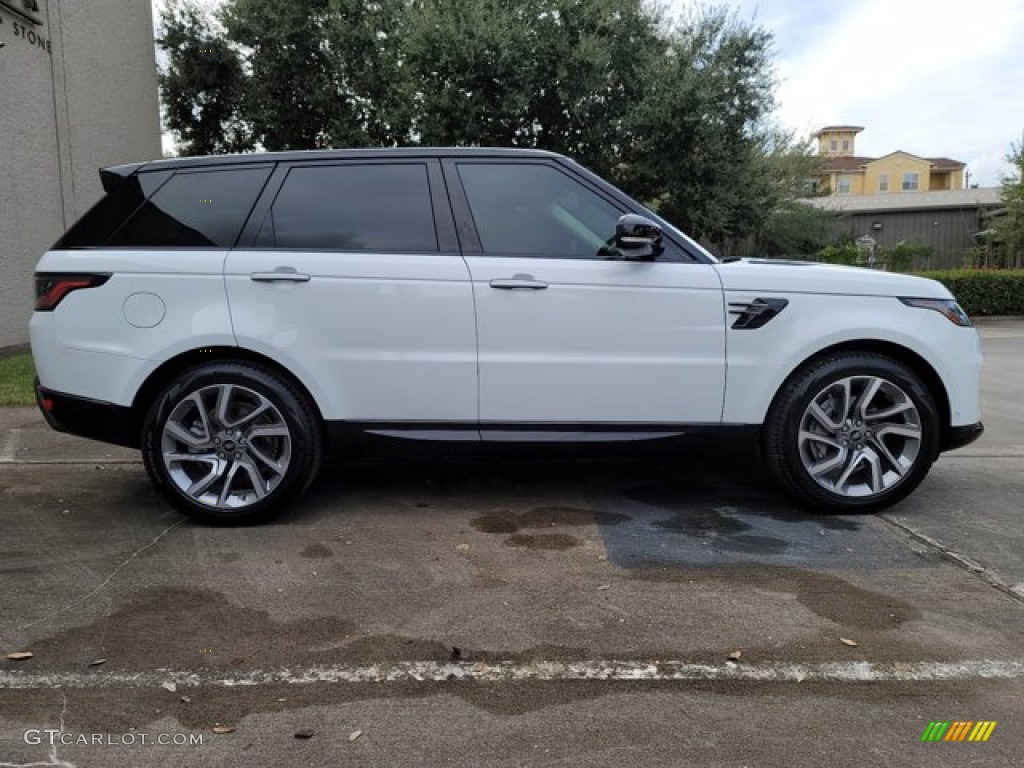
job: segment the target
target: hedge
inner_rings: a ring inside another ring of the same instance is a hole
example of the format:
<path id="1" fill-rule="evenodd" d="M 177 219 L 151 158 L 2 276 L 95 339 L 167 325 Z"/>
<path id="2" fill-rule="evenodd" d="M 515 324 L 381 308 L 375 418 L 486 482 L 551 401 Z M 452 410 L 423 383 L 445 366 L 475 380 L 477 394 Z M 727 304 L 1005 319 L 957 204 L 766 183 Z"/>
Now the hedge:
<path id="1" fill-rule="evenodd" d="M 968 315 L 1024 315 L 1024 270 L 957 269 L 953 270 L 921 272 L 916 274 L 939 281 L 951 291 Z"/>

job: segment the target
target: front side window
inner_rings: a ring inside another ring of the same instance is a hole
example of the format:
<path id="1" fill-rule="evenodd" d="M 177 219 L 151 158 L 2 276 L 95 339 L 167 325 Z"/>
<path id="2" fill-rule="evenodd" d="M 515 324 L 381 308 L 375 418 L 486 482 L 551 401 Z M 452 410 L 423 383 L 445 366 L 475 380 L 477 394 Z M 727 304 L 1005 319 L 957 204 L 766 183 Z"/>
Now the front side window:
<path id="1" fill-rule="evenodd" d="M 844 151 L 848 151 L 850 148 L 850 144 L 849 140 L 843 140 L 842 144 L 843 148 Z"/>
<path id="2" fill-rule="evenodd" d="M 382 164 L 378 163 L 298 167 L 290 170 L 257 237 L 256 246 L 289 249 L 325 249 L 341 251 L 398 252 L 438 252 L 438 245 L 427 168 L 423 163 Z"/>
<path id="3" fill-rule="evenodd" d="M 878 185 L 879 192 L 889 192 L 889 179 L 888 174 L 879 174 Z"/>
<path id="4" fill-rule="evenodd" d="M 488 254 L 566 258 L 607 258 L 612 255 L 607 244 L 615 234 L 617 221 L 623 212 L 575 180 L 547 164 L 458 163 L 458 169 L 484 252 Z"/>
<path id="5" fill-rule="evenodd" d="M 830 150 L 834 152 L 838 150 L 838 141 L 834 139 L 830 141 Z"/>
<path id="6" fill-rule="evenodd" d="M 839 178 L 838 189 L 839 194 L 850 194 L 851 190 L 851 181 L 850 177 L 846 176 L 842 176 Z"/>
<path id="7" fill-rule="evenodd" d="M 915 191 L 919 189 L 919 174 L 915 172 L 906 172 L 903 174 L 902 187 L 902 191 Z"/>
<path id="8" fill-rule="evenodd" d="M 178 172 L 149 199 L 115 235 L 109 245 L 125 247 L 210 247 L 229 248 L 233 246 L 254 204 L 271 172 L 271 167 L 253 169 L 219 169 L 210 171 Z"/>

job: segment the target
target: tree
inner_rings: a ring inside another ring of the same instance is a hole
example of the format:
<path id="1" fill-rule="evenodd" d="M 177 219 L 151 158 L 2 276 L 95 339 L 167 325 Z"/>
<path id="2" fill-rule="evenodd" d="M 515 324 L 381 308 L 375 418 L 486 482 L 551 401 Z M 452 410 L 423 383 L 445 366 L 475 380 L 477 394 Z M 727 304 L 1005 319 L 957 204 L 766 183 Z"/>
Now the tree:
<path id="1" fill-rule="evenodd" d="M 1002 265 L 1017 267 L 1024 265 L 1024 137 L 1020 144 L 1011 144 L 1010 152 L 1005 159 L 1013 166 L 1013 171 L 1002 179 L 1002 191 L 1001 196 L 1005 209 L 993 221 L 995 240 L 1002 253 Z"/>
<path id="2" fill-rule="evenodd" d="M 653 61 L 645 97 L 632 113 L 631 130 L 637 141 L 633 148 L 631 165 L 622 169 L 617 181 L 649 200 L 658 211 L 695 237 L 702 238 L 726 251 L 751 234 L 756 234 L 780 200 L 795 197 L 813 168 L 808 146 L 771 124 L 776 83 L 770 66 L 771 35 L 762 28 L 738 20 L 735 13 L 722 8 L 704 8 L 688 15 L 670 37 L 667 51 Z"/>
<path id="3" fill-rule="evenodd" d="M 783 201 L 773 210 L 767 216 L 756 239 L 754 253 L 767 256 L 808 256 L 817 254 L 830 243 L 832 236 L 830 225 L 834 214 L 801 201 Z"/>
<path id="4" fill-rule="evenodd" d="M 156 41 L 167 56 L 167 63 L 159 76 L 166 126 L 177 135 L 180 151 L 188 156 L 244 151 L 253 148 L 252 138 L 243 120 L 240 105 L 247 82 L 239 54 L 223 35 L 215 32 L 213 20 L 192 0 L 170 0 L 161 13 L 161 31 Z"/>
<path id="5" fill-rule="evenodd" d="M 770 61 L 771 34 L 723 9 L 700 9 L 671 27 L 646 0 L 324 0 L 227 0 L 211 19 L 192 0 L 177 0 L 163 13 L 160 42 L 169 60 L 161 80 L 169 127 L 178 135 L 187 154 L 259 147 L 272 150 L 334 146 L 479 145 L 543 148 L 563 153 L 612 180 L 692 234 L 727 251 L 762 230 L 771 211 L 796 194 L 810 173 L 808 146 L 772 124 L 775 83 Z"/>

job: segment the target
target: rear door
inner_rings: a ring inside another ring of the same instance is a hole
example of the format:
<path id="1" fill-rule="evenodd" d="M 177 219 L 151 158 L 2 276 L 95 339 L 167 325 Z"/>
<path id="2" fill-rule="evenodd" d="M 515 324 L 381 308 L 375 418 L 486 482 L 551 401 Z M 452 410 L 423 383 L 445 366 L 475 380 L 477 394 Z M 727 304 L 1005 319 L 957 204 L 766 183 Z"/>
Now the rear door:
<path id="1" fill-rule="evenodd" d="M 305 382 L 319 402 L 325 419 L 353 422 L 453 422 L 474 425 L 477 418 L 476 344 L 472 284 L 460 253 L 437 159 L 412 157 L 393 160 L 347 160 L 281 164 L 275 172 L 238 246 L 227 258 L 225 273 L 232 320 L 239 344 L 281 361 Z"/>
<path id="2" fill-rule="evenodd" d="M 483 438 L 506 439 L 502 425 L 594 426 L 720 423 L 725 379 L 725 316 L 720 281 L 712 265 L 694 262 L 682 249 L 670 244 L 656 261 L 623 261 L 607 248 L 624 205 L 553 160 L 446 159 L 445 168 L 475 290 L 479 340 L 480 416 Z"/>

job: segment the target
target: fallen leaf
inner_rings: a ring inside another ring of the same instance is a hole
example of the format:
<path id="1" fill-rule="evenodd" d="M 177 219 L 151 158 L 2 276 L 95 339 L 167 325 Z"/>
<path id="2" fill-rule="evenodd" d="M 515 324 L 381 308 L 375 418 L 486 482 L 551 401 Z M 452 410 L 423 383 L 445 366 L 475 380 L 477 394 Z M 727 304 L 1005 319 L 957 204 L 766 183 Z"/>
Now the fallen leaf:
<path id="1" fill-rule="evenodd" d="M 743 653 L 739 650 L 735 650 L 728 655 L 728 659 L 734 661 L 738 661 L 741 657 Z"/>
<path id="2" fill-rule="evenodd" d="M 217 725 L 211 729 L 213 733 L 218 734 L 229 734 L 234 732 L 235 728 L 231 726 L 227 726 Z"/>
<path id="3" fill-rule="evenodd" d="M 461 551 L 465 552 L 470 550 L 470 546 L 471 545 L 464 543 L 456 545 L 456 549 L 457 551 Z"/>
<path id="4" fill-rule="evenodd" d="M 106 663 L 107 659 L 103 658 L 90 661 L 87 666 L 92 667 L 99 666 Z"/>
<path id="5" fill-rule="evenodd" d="M 353 742 L 360 738 L 363 733 L 361 730 L 354 730 L 348 737 L 348 742 Z"/>
<path id="6" fill-rule="evenodd" d="M 165 682 L 160 686 L 164 689 L 170 692 L 176 692 L 176 684 L 173 682 Z"/>
<path id="7" fill-rule="evenodd" d="M 801 683 L 806 677 L 805 673 L 801 672 L 797 672 L 795 676 L 795 679 L 797 683 Z"/>
<path id="8" fill-rule="evenodd" d="M 298 739 L 309 739 L 314 735 L 314 731 L 311 729 L 302 729 L 294 732 L 294 737 Z"/>
<path id="9" fill-rule="evenodd" d="M 845 645 L 852 647 L 856 647 L 859 645 L 856 641 L 846 638 L 840 637 L 840 641 Z"/>
<path id="10" fill-rule="evenodd" d="M 476 674 L 481 674 L 487 670 L 487 666 L 485 662 L 479 661 L 473 665 L 472 670 Z"/>
<path id="11" fill-rule="evenodd" d="M 5 657 L 9 660 L 17 661 L 21 661 L 30 659 L 34 657 L 34 653 L 30 651 L 24 651 L 22 652 L 18 652 L 8 653 Z"/>
<path id="12" fill-rule="evenodd" d="M 610 588 L 610 584 L 602 584 L 597 586 L 597 590 L 600 591 L 609 590 Z"/>
<path id="13" fill-rule="evenodd" d="M 191 698 L 187 696 L 181 696 L 180 699 L 183 703 L 187 703 L 185 704 L 191 703 Z"/>

